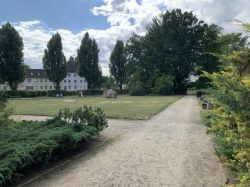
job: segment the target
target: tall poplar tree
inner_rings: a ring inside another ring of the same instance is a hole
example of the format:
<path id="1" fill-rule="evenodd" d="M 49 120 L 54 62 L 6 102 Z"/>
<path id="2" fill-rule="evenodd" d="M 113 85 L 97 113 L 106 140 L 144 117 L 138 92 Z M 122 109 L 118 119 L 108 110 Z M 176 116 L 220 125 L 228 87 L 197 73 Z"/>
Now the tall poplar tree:
<path id="1" fill-rule="evenodd" d="M 109 66 L 111 75 L 114 77 L 116 83 L 120 90 L 121 91 L 122 91 L 122 87 L 125 81 L 126 73 L 125 62 L 126 64 L 125 54 L 124 45 L 123 41 L 119 40 L 118 40 L 111 54 L 110 58 L 110 62 Z"/>
<path id="2" fill-rule="evenodd" d="M 23 62 L 23 42 L 21 37 L 17 31 L 15 29 L 10 23 L 5 23 L 0 30 L 0 82 L 4 83 L 6 81 L 12 90 L 17 90 L 18 86 L 18 84 L 22 82 L 24 80 L 25 74 L 25 66 Z"/>
<path id="3" fill-rule="evenodd" d="M 47 74 L 48 78 L 54 85 L 56 90 L 59 91 L 60 89 L 60 85 L 61 81 L 65 78 L 67 74 L 66 59 L 62 51 L 62 46 L 61 37 L 59 33 L 54 34 L 47 44 L 47 49 L 45 49 L 44 54 L 43 61 L 43 65 L 44 69 Z"/>
<path id="4" fill-rule="evenodd" d="M 88 33 L 86 33 L 83 39 L 82 39 L 80 47 L 77 52 L 77 58 L 76 58 L 78 65 L 78 73 L 80 77 L 84 77 L 88 83 L 88 89 L 95 89 L 99 87 L 101 83 L 101 79 L 102 75 L 98 62 L 99 62 L 99 56 L 98 58 L 99 51 L 98 46 L 95 40 L 90 38 Z"/>

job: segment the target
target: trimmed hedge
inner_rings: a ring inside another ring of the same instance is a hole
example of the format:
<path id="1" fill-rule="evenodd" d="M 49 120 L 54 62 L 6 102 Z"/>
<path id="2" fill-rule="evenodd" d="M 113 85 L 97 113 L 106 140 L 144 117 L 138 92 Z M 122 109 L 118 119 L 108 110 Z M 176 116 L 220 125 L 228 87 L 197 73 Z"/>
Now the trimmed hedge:
<path id="1" fill-rule="evenodd" d="M 94 110 L 89 107 L 84 107 L 72 112 L 68 109 L 61 110 L 58 116 L 44 122 L 39 122 L 23 121 L 19 123 L 12 123 L 1 128 L 0 133 L 0 187 L 6 183 L 13 182 L 15 174 L 32 165 L 41 164 L 47 165 L 49 161 L 54 160 L 63 153 L 77 148 L 82 143 L 86 141 L 93 136 L 96 135 L 107 126 L 107 122 L 101 109 Z"/>
<path id="2" fill-rule="evenodd" d="M 54 97 L 58 94 L 56 93 L 62 93 L 64 97 L 65 96 L 68 96 L 79 95 L 80 92 L 78 91 L 63 91 L 65 90 L 57 91 L 53 90 L 49 91 L 25 91 L 19 90 L 15 91 L 9 90 L 8 91 L 4 91 L 4 94 L 5 92 L 7 96 L 12 97 L 25 97 L 23 98 L 30 97 L 40 97 L 45 96 Z M 94 95 L 101 95 L 103 94 L 103 90 L 82 90 L 83 95 L 87 96 Z"/>
<path id="3" fill-rule="evenodd" d="M 103 90 L 95 89 L 90 89 L 86 90 L 82 90 L 83 95 L 87 96 L 86 95 L 88 96 L 89 95 L 102 95 L 103 94 Z"/>
<path id="4" fill-rule="evenodd" d="M 130 95 L 133 96 L 143 96 L 147 95 L 146 91 L 144 89 L 140 88 L 134 88 L 130 90 Z"/>
<path id="5" fill-rule="evenodd" d="M 127 89 L 123 89 L 122 91 L 118 90 L 114 90 L 117 91 L 118 94 L 122 95 L 129 94 L 129 90 Z"/>

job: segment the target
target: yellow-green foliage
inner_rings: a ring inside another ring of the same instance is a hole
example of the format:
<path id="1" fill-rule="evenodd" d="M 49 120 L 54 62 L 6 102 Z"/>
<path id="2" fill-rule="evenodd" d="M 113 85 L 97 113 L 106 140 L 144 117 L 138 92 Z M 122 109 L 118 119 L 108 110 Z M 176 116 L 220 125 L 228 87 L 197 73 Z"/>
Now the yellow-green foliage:
<path id="1" fill-rule="evenodd" d="M 249 75 L 250 71 L 250 49 L 243 52 L 234 53 L 228 58 L 229 66 L 219 73 L 215 73 L 211 75 L 207 75 L 213 80 L 213 85 L 215 89 L 213 96 L 216 108 L 213 111 L 208 122 L 209 130 L 216 134 L 217 152 L 221 159 L 237 173 L 240 182 L 239 186 L 250 186 L 250 83 Z"/>

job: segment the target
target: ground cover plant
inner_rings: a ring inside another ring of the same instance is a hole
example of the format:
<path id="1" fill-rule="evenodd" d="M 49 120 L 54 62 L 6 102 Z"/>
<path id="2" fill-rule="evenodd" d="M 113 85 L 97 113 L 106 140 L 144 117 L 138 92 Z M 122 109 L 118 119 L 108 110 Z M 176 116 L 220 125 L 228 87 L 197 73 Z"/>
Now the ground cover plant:
<path id="1" fill-rule="evenodd" d="M 47 115 L 52 116 L 56 115 L 59 109 L 66 107 L 70 109 L 76 109 L 84 105 L 90 106 L 94 108 L 100 108 L 104 110 L 106 115 L 108 118 L 131 119 L 148 119 L 153 115 L 159 112 L 180 98 L 182 96 L 139 96 L 135 97 L 124 95 L 119 97 L 116 99 L 109 99 L 102 97 L 86 97 L 82 98 L 76 97 L 65 97 L 62 99 L 53 98 L 45 97 L 24 99 L 12 100 L 10 101 L 8 106 L 14 109 L 14 113 L 17 114 L 42 115 Z"/>
<path id="2" fill-rule="evenodd" d="M 96 135 L 107 126 L 107 122 L 101 109 L 92 110 L 94 109 L 85 106 L 74 111 L 71 111 L 66 108 L 60 111 L 58 115 L 52 119 L 43 122 L 29 121 L 23 121 L 18 123 L 11 121 L 7 124 L 1 126 L 0 135 L 0 186 L 7 182 L 12 182 L 16 173 L 23 169 L 38 163 L 46 165 L 52 160 L 54 160 L 60 155 L 67 151 L 76 149 L 78 145 L 86 141 L 93 136 Z"/>

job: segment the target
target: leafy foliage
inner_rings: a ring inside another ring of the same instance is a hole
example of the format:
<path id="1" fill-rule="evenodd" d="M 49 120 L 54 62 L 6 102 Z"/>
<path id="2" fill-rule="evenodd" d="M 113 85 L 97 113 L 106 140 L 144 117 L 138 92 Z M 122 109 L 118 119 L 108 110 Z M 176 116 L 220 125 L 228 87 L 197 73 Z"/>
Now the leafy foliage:
<path id="1" fill-rule="evenodd" d="M 241 186 L 250 186 L 250 83 L 250 70 L 249 72 L 250 64 L 250 50 L 247 49 L 241 52 L 235 52 L 227 57 L 227 64 L 221 72 L 208 75 L 209 78 L 212 79 L 213 86 L 215 89 L 213 95 L 214 103 L 216 107 L 209 118 L 207 122 L 210 131 L 216 134 L 217 152 L 221 159 L 237 173 L 240 180 Z"/>
<path id="2" fill-rule="evenodd" d="M 37 122 L 25 121 L 18 123 L 13 122 L 9 125 L 1 128 L 0 135 L 0 185 L 13 180 L 13 175 L 17 172 L 34 164 L 41 163 L 48 165 L 49 161 L 57 158 L 57 156 L 67 151 L 75 149 L 82 142 L 86 141 L 93 136 L 96 135 L 107 126 L 107 122 L 101 109 L 97 109 L 94 111 L 88 107 L 84 107 L 72 112 L 67 109 L 61 110 L 58 116 L 44 122 Z"/>
<path id="3" fill-rule="evenodd" d="M 125 66 L 126 61 L 125 54 L 124 45 L 123 41 L 119 40 L 118 40 L 111 54 L 110 58 L 110 62 L 109 66 L 111 75 L 114 77 L 115 81 L 118 86 L 120 90 L 121 91 L 122 91 L 122 87 L 125 82 L 126 71 Z"/>
<path id="4" fill-rule="evenodd" d="M 178 94 L 186 93 L 188 84 L 188 79 L 191 74 L 199 74 L 201 71 L 208 70 L 212 72 L 218 67 L 218 58 L 213 53 L 219 51 L 220 47 L 218 41 L 218 35 L 220 32 L 220 28 L 214 24 L 210 25 L 206 24 L 202 21 L 198 20 L 196 16 L 191 12 L 183 12 L 179 9 L 174 9 L 176 10 L 169 11 L 157 18 L 153 19 L 152 23 L 147 28 L 147 32 L 145 37 L 139 36 L 133 33 L 126 46 L 127 58 L 128 62 L 127 69 L 127 75 L 129 84 L 137 84 L 148 93 L 152 93 L 156 88 L 161 76 L 164 75 L 172 77 L 172 88 L 171 92 Z"/>
<path id="5" fill-rule="evenodd" d="M 113 78 L 114 77 L 108 76 L 103 76 L 102 78 L 103 80 L 102 81 L 101 88 L 105 89 L 109 89 L 114 88 L 112 89 L 116 88 L 115 82 Z"/>
<path id="6" fill-rule="evenodd" d="M 153 89 L 153 93 L 157 94 L 168 95 L 166 94 L 171 94 L 172 92 L 173 82 L 172 84 L 173 78 L 173 77 L 167 75 L 163 75 L 161 76 L 160 76 L 156 79 L 155 84 L 155 88 Z"/>
<path id="7" fill-rule="evenodd" d="M 47 44 L 47 50 L 46 48 L 44 52 L 43 63 L 43 67 L 50 81 L 54 84 L 57 91 L 61 90 L 60 89 L 60 85 L 61 81 L 65 78 L 67 74 L 66 59 L 62 51 L 62 46 L 61 37 L 59 33 L 54 34 Z"/>
<path id="8" fill-rule="evenodd" d="M 0 30 L 0 81 L 1 83 L 8 82 L 9 85 L 12 90 L 16 90 L 18 86 L 18 84 L 24 80 L 25 72 L 25 66 L 23 62 L 23 42 L 21 37 L 17 31 L 15 29 L 10 23 L 5 23 Z"/>
<path id="9" fill-rule="evenodd" d="M 11 110 L 10 109 L 6 109 L 6 104 L 8 100 L 8 96 L 3 92 L 0 92 L 0 128 L 7 125 L 12 121 L 10 120 L 9 119 L 9 115 L 11 114 Z"/>
<path id="10" fill-rule="evenodd" d="M 95 40 L 90 38 L 88 33 L 87 32 L 81 42 L 81 45 L 77 52 L 77 58 L 76 60 L 79 65 L 78 72 L 79 76 L 83 77 L 87 80 L 89 89 L 95 89 L 99 87 L 101 83 L 101 80 L 102 74 L 98 63 L 99 61 L 98 55 L 99 51 L 98 47 Z"/>

